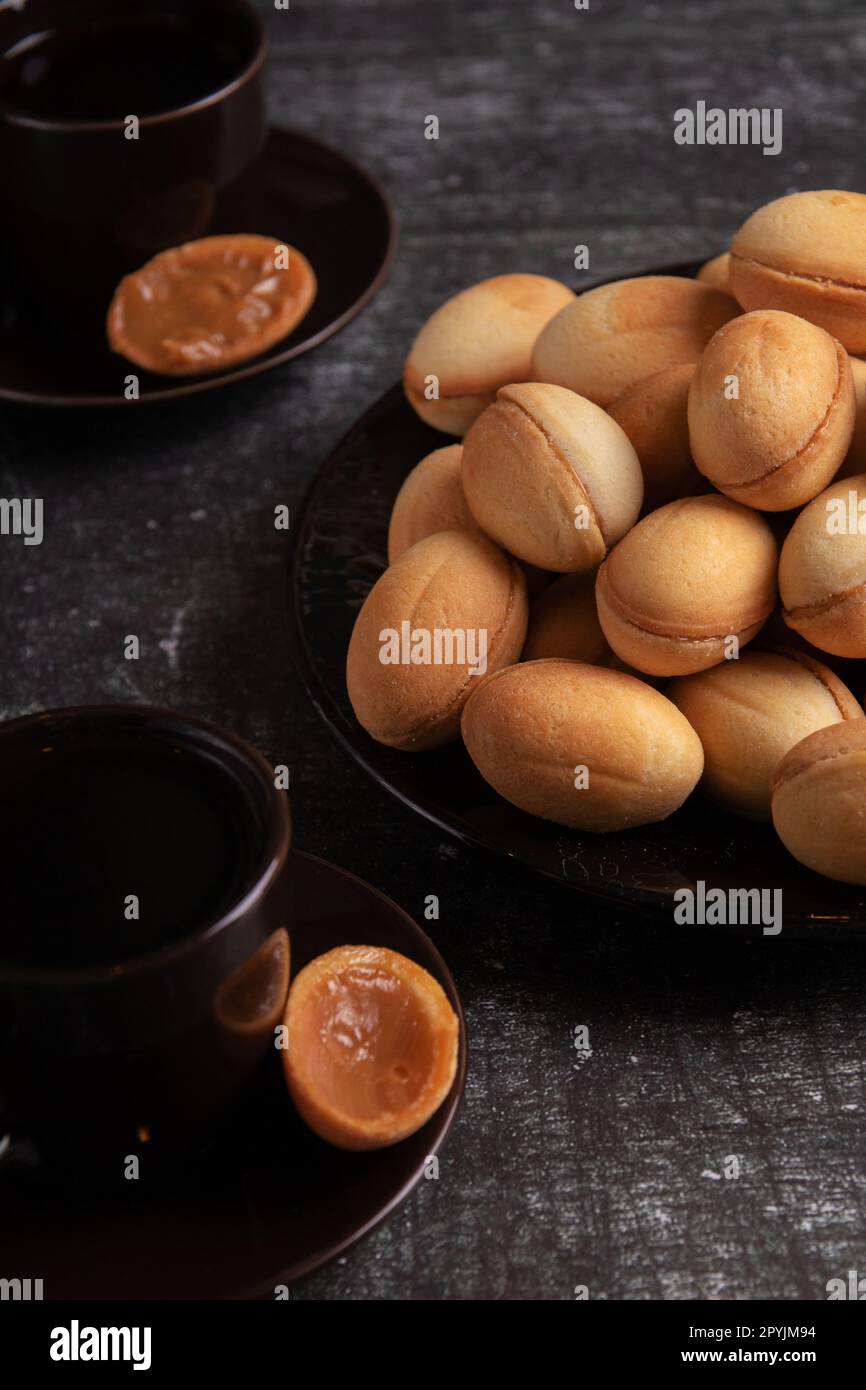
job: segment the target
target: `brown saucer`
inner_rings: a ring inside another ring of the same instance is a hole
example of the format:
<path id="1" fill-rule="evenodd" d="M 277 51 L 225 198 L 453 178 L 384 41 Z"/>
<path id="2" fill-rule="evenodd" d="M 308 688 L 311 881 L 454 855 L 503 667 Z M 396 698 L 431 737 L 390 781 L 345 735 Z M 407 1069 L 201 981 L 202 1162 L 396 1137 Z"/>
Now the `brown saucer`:
<path id="1" fill-rule="evenodd" d="M 1 1275 L 43 1278 L 45 1298 L 162 1299 L 274 1298 L 275 1285 L 292 1283 L 345 1250 L 391 1212 L 423 1177 L 426 1159 L 438 1150 L 452 1124 L 462 1096 L 467 1064 L 465 1025 L 454 981 L 432 942 L 398 905 L 353 875 L 305 853 L 291 853 L 295 924 L 292 935 L 292 973 L 319 954 L 341 944 L 375 944 L 402 952 L 431 972 L 441 983 L 460 1019 L 461 1037 L 457 1076 L 447 1101 L 418 1133 L 387 1149 L 352 1154 L 329 1147 L 302 1125 L 287 1096 L 276 1051 L 242 1106 L 206 1148 L 190 1156 L 184 1171 L 149 1185 L 144 1165 L 140 1180 L 115 1187 L 71 1188 L 50 1185 L 35 1171 L 9 1166 L 0 1173 Z"/>
<path id="2" fill-rule="evenodd" d="M 7 265 L 0 272 L 0 398 L 41 406 L 129 406 L 190 395 L 253 376 L 309 351 L 343 328 L 374 297 L 388 272 L 395 248 L 396 226 L 388 198 L 376 180 L 352 160 L 305 133 L 272 128 L 263 152 L 253 169 L 218 203 L 209 233 L 256 232 L 285 240 L 307 256 L 318 278 L 318 294 L 308 314 L 290 335 L 258 357 L 222 372 L 179 380 L 147 373 L 109 351 L 103 335 L 78 339 L 39 324 L 16 303 Z M 125 379 L 130 372 L 139 375 L 139 401 L 125 399 Z"/>

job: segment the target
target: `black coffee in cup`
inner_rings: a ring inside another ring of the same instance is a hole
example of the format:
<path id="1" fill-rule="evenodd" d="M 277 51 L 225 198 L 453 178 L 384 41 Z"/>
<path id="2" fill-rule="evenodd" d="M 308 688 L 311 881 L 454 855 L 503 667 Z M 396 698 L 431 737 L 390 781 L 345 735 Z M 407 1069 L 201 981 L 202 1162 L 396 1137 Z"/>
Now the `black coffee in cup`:
<path id="1" fill-rule="evenodd" d="M 55 743 L 48 737 L 38 756 L 6 764 L 0 820 L 0 880 L 3 884 L 4 910 L 0 933 L 0 960 L 49 967 L 86 967 L 122 961 L 164 945 L 217 917 L 241 896 L 254 877 L 261 834 L 261 813 L 229 769 L 184 743 L 129 730 L 101 728 L 97 739 Z"/>
<path id="2" fill-rule="evenodd" d="M 0 725 L 3 796 L 0 803 L 0 1137 L 12 1135 L 11 1156 L 33 1150 L 47 1174 L 110 1173 L 120 1180 L 125 1154 L 142 1154 L 150 1172 L 161 1157 L 172 1158 L 206 1133 L 273 1047 L 273 1025 L 283 1006 L 288 979 L 290 821 L 285 793 L 276 788 L 271 766 L 234 734 L 199 720 L 142 705 L 55 710 Z M 249 973 L 264 947 L 265 970 Z"/>
<path id="3" fill-rule="evenodd" d="M 260 16 L 248 0 L 28 0 L 23 6 L 0 3 L 0 169 L 9 175 L 0 181 L 0 268 L 15 266 L 0 289 L 0 310 L 75 347 L 84 342 L 90 351 L 105 351 L 105 316 L 118 281 L 163 249 L 208 235 L 218 221 L 223 199 L 234 198 L 244 177 L 254 178 L 267 131 L 263 85 L 266 36 Z M 124 390 L 124 370 L 118 361 L 118 390 Z"/>
<path id="4" fill-rule="evenodd" d="M 218 90 L 235 77 L 250 54 L 236 50 L 217 21 L 211 29 L 184 16 L 180 6 L 176 12 L 112 16 L 74 23 L 30 36 L 8 52 L 0 69 L 0 100 L 24 115 L 45 119 L 80 120 L 109 120 L 133 114 L 142 117 L 192 104 Z"/>

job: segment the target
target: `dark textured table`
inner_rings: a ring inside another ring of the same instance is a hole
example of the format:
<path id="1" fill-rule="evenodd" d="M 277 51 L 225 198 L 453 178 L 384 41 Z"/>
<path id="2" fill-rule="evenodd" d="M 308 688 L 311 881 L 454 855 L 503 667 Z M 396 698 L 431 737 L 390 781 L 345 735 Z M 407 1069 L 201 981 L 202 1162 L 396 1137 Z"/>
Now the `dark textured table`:
<path id="1" fill-rule="evenodd" d="M 571 1298 L 585 1284 L 592 1299 L 824 1299 L 826 1280 L 866 1266 L 864 1202 L 864 990 L 862 947 L 785 939 L 708 939 L 699 928 L 660 929 L 459 848 L 404 812 L 356 771 L 317 720 L 287 662 L 283 618 L 287 539 L 272 526 L 274 504 L 297 506 L 314 467 L 360 411 L 397 377 L 409 339 L 426 314 L 455 290 L 490 273 L 528 269 L 574 281 L 573 246 L 589 244 L 592 274 L 609 275 L 716 252 L 757 203 L 801 187 L 863 188 L 863 107 L 866 22 L 860 0 L 699 0 L 686 4 L 593 0 L 583 13 L 568 0 L 435 0 L 293 0 L 288 12 L 260 0 L 272 34 L 272 115 L 344 147 L 379 175 L 396 198 L 403 234 L 388 286 L 359 320 L 314 354 L 256 381 L 173 405 L 87 416 L 0 410 L 0 489 L 5 496 L 45 498 L 45 540 L 38 548 L 0 537 L 3 600 L 2 715 L 85 701 L 157 701 L 228 723 L 291 771 L 298 844 L 368 878 L 420 918 L 426 894 L 439 895 L 442 917 L 430 929 L 457 976 L 472 1033 L 467 1099 L 435 1180 L 427 1182 L 372 1238 L 292 1292 L 297 1298 Z M 775 158 L 753 148 L 680 147 L 673 140 L 673 111 L 703 98 L 709 105 L 782 107 L 785 149 Z M 124 661 L 121 639 L 140 635 L 141 660 Z M 577 1026 L 588 1027 L 591 1056 L 574 1048 Z M 424 139 L 425 116 L 439 116 L 440 140 Z M 725 1177 L 728 1157 L 739 1157 L 739 1178 Z"/>

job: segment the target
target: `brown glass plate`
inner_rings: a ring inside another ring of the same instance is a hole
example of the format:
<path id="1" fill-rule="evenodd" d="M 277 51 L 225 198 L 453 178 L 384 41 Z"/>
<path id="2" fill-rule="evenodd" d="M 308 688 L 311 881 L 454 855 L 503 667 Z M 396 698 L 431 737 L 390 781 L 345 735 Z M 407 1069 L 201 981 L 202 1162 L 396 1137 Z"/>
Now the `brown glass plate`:
<path id="1" fill-rule="evenodd" d="M 208 1147 L 190 1156 L 184 1168 L 150 1185 L 144 1163 L 140 1180 L 109 1189 L 58 1188 L 41 1179 L 39 1173 L 9 1166 L 0 1173 L 0 1244 L 4 1274 L 37 1275 L 44 1280 L 44 1298 L 197 1299 L 274 1296 L 275 1285 L 292 1283 L 345 1250 L 391 1212 L 422 1178 L 428 1156 L 435 1154 L 451 1127 L 462 1096 L 467 1066 L 466 1030 L 459 998 L 449 971 L 430 939 L 395 903 L 353 875 L 305 853 L 293 852 L 292 974 L 317 955 L 341 944 L 374 944 L 402 952 L 428 970 L 442 984 L 461 1022 L 458 1073 L 448 1098 L 421 1131 L 395 1146 L 368 1153 L 346 1153 L 321 1142 L 298 1118 L 287 1095 L 276 1051 L 240 1108 Z"/>
<path id="2" fill-rule="evenodd" d="M 696 795 L 666 822 L 600 837 L 563 828 L 521 812 L 503 800 L 482 780 L 459 742 L 434 753 L 407 754 L 372 741 L 355 720 L 345 688 L 345 658 L 353 623 L 364 597 L 385 567 L 388 519 L 396 495 L 407 473 L 427 452 L 452 441 L 422 423 L 407 404 L 400 386 L 394 386 L 365 413 L 322 465 L 310 487 L 296 529 L 289 590 L 290 623 L 295 663 L 323 719 L 355 761 L 403 804 L 469 845 L 485 848 L 613 905 L 653 910 L 673 923 L 674 892 L 704 882 L 708 887 L 782 889 L 785 931 L 849 934 L 866 930 L 866 892 L 821 877 L 794 861 L 769 826 L 739 820 Z M 866 661 L 844 674 L 859 699 L 866 684 Z M 661 267 L 645 273 L 693 275 L 701 263 Z"/>
<path id="3" fill-rule="evenodd" d="M 374 178 L 352 160 L 307 134 L 273 127 L 258 163 L 217 205 L 211 234 L 252 231 L 284 240 L 308 257 L 318 277 L 318 296 L 306 317 L 290 335 L 257 358 L 224 371 L 197 377 L 169 378 L 142 371 L 110 352 L 102 334 L 74 340 L 59 323 L 47 329 L 16 308 L 11 285 L 0 267 L 0 398 L 41 406 L 111 407 L 167 400 L 207 391 L 264 372 L 314 348 L 344 327 L 374 296 L 387 274 L 395 248 L 396 226 L 387 196 Z M 139 400 L 125 400 L 124 377 L 133 371 L 139 376 Z"/>

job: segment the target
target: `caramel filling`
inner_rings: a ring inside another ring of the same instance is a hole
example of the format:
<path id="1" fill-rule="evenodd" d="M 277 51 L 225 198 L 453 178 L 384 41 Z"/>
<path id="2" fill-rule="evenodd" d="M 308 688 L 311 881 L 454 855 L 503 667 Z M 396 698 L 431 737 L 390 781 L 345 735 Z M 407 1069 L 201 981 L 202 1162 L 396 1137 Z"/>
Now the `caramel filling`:
<path id="1" fill-rule="evenodd" d="M 291 248 L 259 236 L 211 237 L 162 253 L 120 284 L 109 313 L 108 336 L 113 349 L 148 369 L 169 374 L 207 372 L 252 357 L 288 334 L 305 314 L 315 293 L 315 278 L 305 258 Z"/>
<path id="2" fill-rule="evenodd" d="M 411 990 L 394 975 L 378 967 L 355 965 L 318 981 L 293 1026 L 292 1046 L 297 1057 L 302 1057 L 308 1087 L 329 1109 L 363 1122 L 401 1113 L 418 1101 L 436 1066 L 436 1037 L 429 1017 Z"/>

